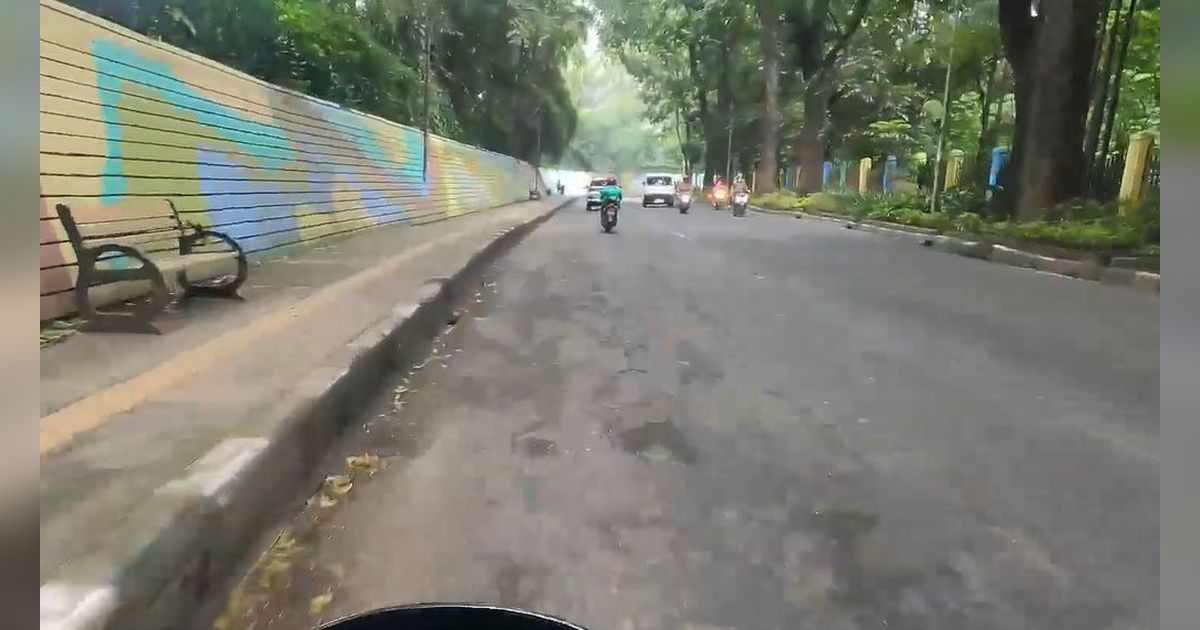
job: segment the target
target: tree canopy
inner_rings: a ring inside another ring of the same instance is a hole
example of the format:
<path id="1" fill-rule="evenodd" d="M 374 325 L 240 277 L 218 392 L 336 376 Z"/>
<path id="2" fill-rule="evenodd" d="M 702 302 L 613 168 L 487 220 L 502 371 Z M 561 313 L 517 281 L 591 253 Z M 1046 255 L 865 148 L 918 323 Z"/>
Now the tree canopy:
<path id="1" fill-rule="evenodd" d="M 673 164 L 712 176 L 730 171 L 755 172 L 758 190 L 769 191 L 786 181 L 803 193 L 821 189 L 824 160 L 894 155 L 928 187 L 936 156 L 953 149 L 965 154 L 963 186 L 984 187 L 993 147 L 1013 148 L 998 194 L 1001 210 L 1031 219 L 1072 198 L 1111 196 L 1115 162 L 1134 132 L 1159 133 L 1159 0 L 754 0 L 221 0 L 69 0 L 82 8 L 270 81 L 405 123 L 423 124 L 426 44 L 430 49 L 431 128 L 440 134 L 527 159 L 535 159 L 540 132 L 543 161 L 581 168 L 611 169 Z M 583 53 L 590 30 L 604 54 Z"/>
<path id="2" fill-rule="evenodd" d="M 1092 180 L 1111 176 L 1095 168 L 1121 152 L 1133 131 L 1157 132 L 1159 116 L 1159 2 L 1151 0 L 1085 0 L 1053 3 L 1030 0 L 758 0 L 748 4 L 713 0 L 595 0 L 607 47 L 630 70 L 651 112 L 661 120 L 681 120 L 685 161 L 709 172 L 725 173 L 727 156 L 735 169 L 757 169 L 759 190 L 771 190 L 786 177 L 802 192 L 820 189 L 823 160 L 897 155 L 903 163 L 928 170 L 939 147 L 961 150 L 966 157 L 963 185 L 985 186 L 993 147 L 1012 146 L 1014 154 L 1006 179 L 1005 209 L 1031 216 L 1072 198 L 1105 194 Z"/>
<path id="3" fill-rule="evenodd" d="M 543 159 L 553 161 L 565 152 L 578 122 L 575 107 L 562 72 L 567 55 L 585 35 L 588 12 L 570 0 L 66 0 L 71 4 L 124 26 L 239 69 L 264 80 L 406 124 L 420 126 L 425 122 L 424 83 L 426 36 L 431 54 L 431 130 L 458 140 L 534 161 L 540 125 Z"/>

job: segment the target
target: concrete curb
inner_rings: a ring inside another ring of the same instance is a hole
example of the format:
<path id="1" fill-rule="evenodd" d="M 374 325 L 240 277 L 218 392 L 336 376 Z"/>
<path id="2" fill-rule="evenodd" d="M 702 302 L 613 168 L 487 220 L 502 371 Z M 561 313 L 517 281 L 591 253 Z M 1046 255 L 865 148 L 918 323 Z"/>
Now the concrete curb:
<path id="1" fill-rule="evenodd" d="M 943 235 L 938 235 L 923 240 L 922 245 L 949 252 L 1017 267 L 1115 286 L 1123 286 L 1157 293 L 1160 289 L 1160 274 L 1115 267 L 1106 267 L 1093 260 L 1078 260 L 1054 258 L 1008 247 L 980 241 L 971 241 Z"/>
<path id="2" fill-rule="evenodd" d="M 874 221 L 857 221 L 831 215 L 773 210 L 750 206 L 753 211 L 769 214 L 784 215 L 842 223 L 845 228 L 895 237 L 912 239 L 924 246 L 964 256 L 1083 280 L 1096 281 L 1107 285 L 1128 287 L 1158 293 L 1160 289 L 1160 274 L 1121 267 L 1105 267 L 1094 261 L 1083 261 L 1049 257 L 980 240 L 973 240 L 944 235 L 928 229 L 886 224 Z"/>
<path id="3" fill-rule="evenodd" d="M 257 541 L 263 530 L 320 483 L 318 467 L 336 438 L 389 373 L 419 362 L 428 352 L 430 342 L 451 316 L 459 300 L 471 295 L 470 282 L 502 254 L 575 198 L 565 198 L 563 202 L 527 221 L 497 233 L 452 276 L 424 286 L 413 303 L 396 306 L 388 317 L 351 341 L 325 365 L 312 370 L 280 404 L 268 412 L 280 418 L 275 432 L 267 438 L 234 438 L 223 441 L 187 468 L 187 476 L 163 484 L 130 519 L 130 531 L 123 533 L 128 542 L 108 569 L 84 583 L 51 582 L 41 586 L 41 628 L 64 630 L 193 628 L 205 599 L 228 584 L 244 561 L 244 553 Z"/>

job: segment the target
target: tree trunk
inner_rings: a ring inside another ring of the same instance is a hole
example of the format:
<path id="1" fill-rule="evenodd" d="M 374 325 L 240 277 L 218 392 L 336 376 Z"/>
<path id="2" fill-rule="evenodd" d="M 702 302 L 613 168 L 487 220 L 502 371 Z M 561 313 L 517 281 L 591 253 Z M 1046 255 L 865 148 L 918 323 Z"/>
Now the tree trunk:
<path id="1" fill-rule="evenodd" d="M 759 0 L 758 7 L 761 26 L 760 37 L 765 78 L 763 116 L 761 124 L 761 138 L 759 156 L 755 180 L 756 192 L 765 193 L 775 192 L 778 167 L 778 148 L 780 125 L 779 97 L 780 83 L 780 53 L 778 35 L 780 16 L 772 0 Z"/>
<path id="2" fill-rule="evenodd" d="M 823 185 L 823 165 L 825 158 L 825 151 L 828 105 L 832 90 L 829 84 L 809 86 L 805 91 L 803 122 L 801 130 L 795 141 L 793 148 L 793 164 L 799 165 L 800 173 L 797 190 L 800 194 L 808 194 L 821 191 Z"/>
<path id="3" fill-rule="evenodd" d="M 1040 17 L 1028 18 L 1028 3 L 1001 1 L 1001 25 L 1004 30 L 1018 29 L 1004 37 L 1012 62 L 1017 89 L 1017 132 L 1014 143 L 1016 186 L 1016 215 L 1019 220 L 1028 221 L 1040 219 L 1047 208 L 1079 196 L 1082 192 L 1084 122 L 1088 106 L 1088 84 L 1096 34 L 1096 22 L 1101 9 L 1100 0 L 1042 3 Z M 1010 12 L 1015 8 L 1026 10 L 1026 18 L 1032 23 L 1018 24 Z"/>
<path id="4" fill-rule="evenodd" d="M 1118 31 L 1118 25 L 1114 23 L 1112 28 L 1107 27 L 1109 14 L 1107 10 L 1102 17 L 1105 28 L 1101 31 L 1102 37 L 1098 40 L 1103 41 L 1103 35 L 1107 35 L 1107 40 L 1103 55 L 1103 61 L 1098 63 L 1091 82 L 1093 98 L 1088 120 L 1083 153 L 1085 160 L 1085 182 L 1089 193 L 1094 193 L 1095 173 L 1094 165 L 1098 163 L 1096 157 L 1105 109 L 1108 99 L 1108 91 L 1111 81 Z M 1113 9 L 1114 0 L 1109 0 L 1108 9 Z"/>
<path id="5" fill-rule="evenodd" d="M 995 135 L 990 125 L 992 119 L 991 110 L 999 63 L 997 59 L 993 59 L 988 62 L 985 72 L 985 81 L 980 92 L 980 103 L 981 107 L 980 120 L 980 130 L 976 155 L 974 162 L 974 176 L 972 180 L 982 187 L 986 187 L 987 176 L 990 169 L 990 162 L 989 157 Z"/>
<path id="6" fill-rule="evenodd" d="M 1107 108 L 1104 130 L 1099 153 L 1097 157 L 1093 172 L 1099 173 L 1105 164 L 1110 147 L 1115 121 L 1116 111 L 1119 104 L 1121 83 L 1124 69 L 1127 60 L 1130 43 L 1134 34 L 1135 16 L 1138 0 L 1131 0 L 1126 17 L 1126 24 L 1123 32 L 1118 60 L 1113 74 L 1112 87 L 1110 91 L 1110 101 Z"/>
<path id="7" fill-rule="evenodd" d="M 697 105 L 699 114 L 700 131 L 705 141 L 705 150 L 703 156 L 704 178 L 702 185 L 706 186 L 710 184 L 713 173 L 712 163 L 710 159 L 712 146 L 710 141 L 712 121 L 711 111 L 709 111 L 707 86 L 700 70 L 700 45 L 695 39 L 689 42 L 688 51 L 689 75 L 696 92 Z"/>
<path id="8" fill-rule="evenodd" d="M 1009 213 L 1014 212 L 1020 182 L 1017 174 L 1021 172 L 1025 152 L 1024 148 L 1028 127 L 1032 78 L 1030 68 L 1030 61 L 1035 44 L 1037 21 L 1030 15 L 1029 0 L 999 0 L 999 24 L 1001 29 L 1002 43 L 1013 74 L 1014 122 L 1010 160 L 1001 182 L 1004 188 L 1000 201 Z"/>
<path id="9" fill-rule="evenodd" d="M 726 172 L 728 164 L 729 130 L 732 123 L 732 114 L 733 98 L 731 68 L 731 57 L 736 33 L 730 24 L 723 27 L 723 39 L 718 66 L 720 75 L 717 79 L 717 107 L 712 116 L 713 120 L 707 139 L 708 149 L 706 162 L 711 162 L 711 169 L 706 164 L 706 172 L 710 172 L 714 175 L 719 174 L 727 180 Z M 706 180 L 711 180 L 711 176 L 706 173 Z"/>

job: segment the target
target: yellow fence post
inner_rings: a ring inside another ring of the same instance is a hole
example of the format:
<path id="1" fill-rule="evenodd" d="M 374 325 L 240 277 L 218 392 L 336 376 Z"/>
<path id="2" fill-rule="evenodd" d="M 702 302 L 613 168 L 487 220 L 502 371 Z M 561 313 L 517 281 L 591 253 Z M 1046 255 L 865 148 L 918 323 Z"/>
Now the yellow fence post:
<path id="1" fill-rule="evenodd" d="M 946 166 L 945 181 L 944 188 L 947 190 L 958 186 L 964 156 L 964 152 L 959 149 L 951 150 Z"/>
<path id="2" fill-rule="evenodd" d="M 1153 143 L 1153 135 L 1147 132 L 1141 132 L 1130 137 L 1118 199 L 1122 202 L 1138 200 L 1142 196 L 1148 159 Z"/>
<path id="3" fill-rule="evenodd" d="M 858 189 L 860 194 L 865 194 L 868 190 L 869 175 L 872 168 L 872 159 L 869 157 L 865 157 L 860 160 L 858 176 Z"/>

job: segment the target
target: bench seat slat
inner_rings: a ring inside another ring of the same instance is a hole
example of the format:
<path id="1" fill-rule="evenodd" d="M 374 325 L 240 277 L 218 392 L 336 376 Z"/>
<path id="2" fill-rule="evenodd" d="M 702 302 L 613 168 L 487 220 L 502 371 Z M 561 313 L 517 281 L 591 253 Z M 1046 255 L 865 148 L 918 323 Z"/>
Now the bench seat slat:
<path id="1" fill-rule="evenodd" d="M 228 251 L 226 252 L 218 252 L 191 254 L 183 256 L 166 256 L 154 255 L 148 256 L 159 268 L 164 275 L 183 269 L 194 268 L 225 260 L 235 260 L 236 252 Z"/>
<path id="2" fill-rule="evenodd" d="M 161 218 L 174 224 L 174 214 L 167 200 L 155 198 L 127 198 L 115 203 L 102 204 L 94 200 L 62 198 L 53 200 L 54 204 L 63 203 L 70 208 L 72 218 L 79 224 L 101 223 L 137 219 L 152 219 Z"/>

